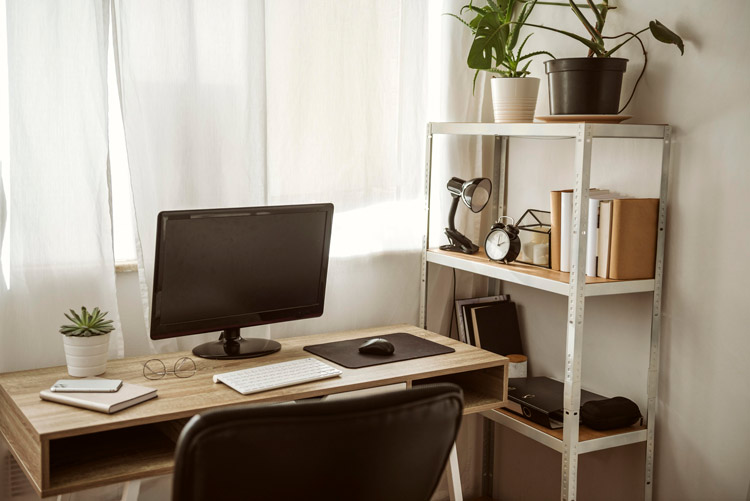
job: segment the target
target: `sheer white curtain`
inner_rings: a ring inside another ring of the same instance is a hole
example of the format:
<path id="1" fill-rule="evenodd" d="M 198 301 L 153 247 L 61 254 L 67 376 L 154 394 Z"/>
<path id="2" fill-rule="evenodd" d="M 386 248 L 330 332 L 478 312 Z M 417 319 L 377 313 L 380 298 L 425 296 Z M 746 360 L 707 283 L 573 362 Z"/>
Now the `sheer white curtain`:
<path id="1" fill-rule="evenodd" d="M 70 308 L 98 306 L 109 312 L 117 327 L 110 344 L 110 357 L 122 356 L 123 348 L 116 305 L 108 181 L 106 58 L 109 9 L 107 1 L 35 2 L 7 1 L 8 116 L 9 132 L 9 158 L 3 155 L 3 194 L 0 198 L 0 232 L 3 279 L 0 283 L 0 372 L 64 364 L 63 342 L 57 328 L 64 322 L 63 312 Z"/>
<path id="2" fill-rule="evenodd" d="M 126 141 L 142 257 L 144 302 L 148 304 L 153 273 L 155 222 L 159 210 L 186 208 L 324 202 L 336 204 L 325 314 L 321 319 L 272 326 L 274 337 L 402 322 L 416 323 L 419 285 L 419 254 L 422 230 L 422 166 L 426 99 L 426 4 L 422 2 L 258 1 L 216 2 L 115 2 L 116 40 Z M 199 342 L 191 337 L 185 346 Z"/>
<path id="3" fill-rule="evenodd" d="M 263 205 L 266 201 L 266 116 L 264 18 L 263 2 L 238 0 L 222 2 L 177 0 L 160 2 L 115 0 L 115 42 L 127 152 L 140 246 L 141 290 L 147 324 L 149 320 L 150 289 L 152 284 L 157 213 L 163 210 Z M 192 336 L 188 341 L 154 343 L 156 349 L 163 350 L 191 347 L 202 340 Z M 207 340 L 217 335 L 203 335 Z"/>

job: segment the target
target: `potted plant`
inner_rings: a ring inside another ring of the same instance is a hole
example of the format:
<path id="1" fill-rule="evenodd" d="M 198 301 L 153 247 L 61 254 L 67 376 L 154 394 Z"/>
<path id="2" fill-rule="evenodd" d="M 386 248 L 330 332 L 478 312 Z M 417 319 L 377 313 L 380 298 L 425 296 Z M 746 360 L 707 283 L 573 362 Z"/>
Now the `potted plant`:
<path id="1" fill-rule="evenodd" d="M 619 114 L 628 106 L 645 71 L 647 63 L 647 52 L 639 35 L 648 30 L 657 41 L 667 44 L 674 44 L 684 54 L 684 43 L 680 37 L 657 20 L 651 21 L 648 26 L 636 32 L 626 32 L 612 36 L 602 35 L 608 11 L 614 8 L 609 6 L 607 0 L 595 5 L 593 0 L 585 0 L 595 19 L 593 23 L 588 20 L 579 6 L 573 0 L 569 0 L 570 7 L 584 27 L 590 39 L 560 29 L 527 23 L 526 25 L 563 34 L 580 42 L 588 48 L 588 57 L 557 59 L 545 61 L 545 70 L 548 76 L 550 103 L 550 111 L 553 115 L 572 114 Z M 634 39 L 640 43 L 644 57 L 644 65 L 631 94 L 625 105 L 619 110 L 619 104 L 622 79 L 628 59 L 611 57 L 615 52 Z M 628 37 L 610 49 L 605 48 L 605 40 L 614 40 Z"/>
<path id="2" fill-rule="evenodd" d="M 474 39 L 468 54 L 467 63 L 470 68 L 475 69 L 474 86 L 480 70 L 492 73 L 491 86 L 495 123 L 533 122 L 539 85 L 539 78 L 529 77 L 528 66 L 534 56 L 545 54 L 554 58 L 549 52 L 541 51 L 523 53 L 523 49 L 531 34 L 527 35 L 519 45 L 520 32 L 534 8 L 537 0 L 487 0 L 487 5 L 478 8 L 471 2 L 461 8 L 459 15 L 449 14 L 471 29 Z M 459 16 L 467 12 L 473 14 L 473 18 L 468 22 Z"/>
<path id="3" fill-rule="evenodd" d="M 72 376 L 79 377 L 96 376 L 105 372 L 108 355 L 110 332 L 114 330 L 113 321 L 105 319 L 108 312 L 101 312 L 98 307 L 90 312 L 85 307 L 81 307 L 80 314 L 71 309 L 69 314 L 63 314 L 74 324 L 61 326 L 60 331 L 64 336 L 64 343 L 68 372 Z"/>

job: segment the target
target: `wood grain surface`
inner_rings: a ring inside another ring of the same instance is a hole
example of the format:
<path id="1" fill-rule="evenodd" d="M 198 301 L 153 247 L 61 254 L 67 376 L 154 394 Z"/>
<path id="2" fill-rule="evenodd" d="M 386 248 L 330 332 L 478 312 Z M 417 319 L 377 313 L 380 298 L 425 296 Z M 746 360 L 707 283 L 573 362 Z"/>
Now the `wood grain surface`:
<path id="1" fill-rule="evenodd" d="M 391 326 L 281 339 L 282 350 L 269 356 L 239 360 L 212 360 L 199 358 L 188 352 L 144 356 L 109 361 L 104 377 L 156 388 L 159 397 L 111 415 L 41 400 L 38 393 L 60 379 L 69 378 L 65 366 L 0 374 L 0 432 L 40 497 L 92 487 L 168 473 L 172 470 L 175 439 L 189 417 L 209 409 L 240 404 L 289 401 L 405 382 L 409 386 L 440 381 L 453 381 L 465 390 L 465 414 L 496 408 L 504 404 L 507 398 L 507 358 L 410 325 Z M 339 367 L 343 373 L 341 377 L 297 385 L 245 396 L 222 384 L 212 383 L 213 374 L 314 356 L 302 349 L 307 345 L 370 336 L 374 337 L 395 332 L 406 332 L 453 348 L 455 352 L 441 355 L 358 369 Z M 181 356 L 190 356 L 197 364 L 197 373 L 189 378 L 168 377 L 154 381 L 143 378 L 142 366 L 148 359 L 159 358 L 170 368 Z"/>

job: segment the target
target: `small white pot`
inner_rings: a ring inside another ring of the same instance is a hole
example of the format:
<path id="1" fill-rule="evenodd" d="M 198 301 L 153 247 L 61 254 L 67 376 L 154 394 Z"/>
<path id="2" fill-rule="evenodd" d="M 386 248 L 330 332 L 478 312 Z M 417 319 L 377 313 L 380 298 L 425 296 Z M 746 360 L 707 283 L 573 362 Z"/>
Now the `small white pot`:
<path id="1" fill-rule="evenodd" d="M 68 336 L 64 335 L 64 346 L 69 375 L 76 377 L 81 377 L 96 376 L 105 372 L 107 363 L 110 334 L 108 333 L 103 335 L 86 337 Z"/>
<path id="2" fill-rule="evenodd" d="M 532 77 L 518 78 L 504 78 L 492 77 L 491 82 L 491 88 L 495 123 L 528 123 L 533 122 L 540 80 Z"/>

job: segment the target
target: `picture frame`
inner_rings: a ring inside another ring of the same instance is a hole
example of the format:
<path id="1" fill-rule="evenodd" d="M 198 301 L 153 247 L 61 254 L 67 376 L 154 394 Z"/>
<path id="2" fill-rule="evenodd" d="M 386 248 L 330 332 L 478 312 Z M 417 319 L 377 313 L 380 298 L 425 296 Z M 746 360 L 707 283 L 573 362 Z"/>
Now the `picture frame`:
<path id="1" fill-rule="evenodd" d="M 483 297 L 460 299 L 455 301 L 456 316 L 458 335 L 460 341 L 473 346 L 477 346 L 476 340 L 473 334 L 473 329 L 470 311 L 471 307 L 477 305 L 484 305 L 488 303 L 510 301 L 510 295 L 495 295 Z"/>

